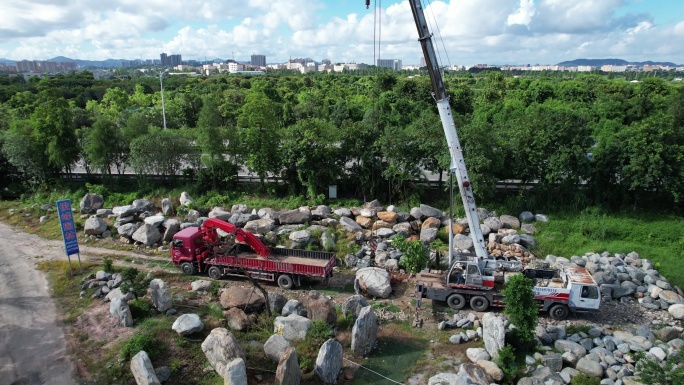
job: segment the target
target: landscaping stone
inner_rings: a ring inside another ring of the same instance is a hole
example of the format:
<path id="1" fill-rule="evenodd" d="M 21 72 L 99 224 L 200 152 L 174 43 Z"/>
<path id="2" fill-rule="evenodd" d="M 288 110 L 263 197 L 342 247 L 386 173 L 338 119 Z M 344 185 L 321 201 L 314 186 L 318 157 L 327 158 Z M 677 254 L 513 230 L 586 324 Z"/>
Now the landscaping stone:
<path id="1" fill-rule="evenodd" d="M 299 385 L 301 380 L 301 373 L 295 348 L 289 347 L 284 353 L 279 363 L 276 371 L 275 380 L 275 385 Z"/>
<path id="2" fill-rule="evenodd" d="M 237 358 L 245 359 L 245 354 L 243 348 L 234 336 L 226 328 L 214 328 L 200 346 L 210 364 L 220 375 L 227 364 Z"/>
<path id="3" fill-rule="evenodd" d="M 301 340 L 305 339 L 307 334 L 312 326 L 312 321 L 306 318 L 296 314 L 291 314 L 286 317 L 276 317 L 274 324 L 274 333 L 281 335 L 290 341 L 297 340 Z"/>
<path id="4" fill-rule="evenodd" d="M 284 337 L 278 334 L 274 334 L 268 339 L 264 345 L 264 352 L 268 358 L 275 362 L 279 362 L 283 356 L 283 355 L 291 346 L 288 340 Z"/>
<path id="5" fill-rule="evenodd" d="M 336 384 L 339 373 L 342 368 L 343 349 L 341 344 L 336 340 L 331 338 L 321 345 L 315 364 L 314 371 L 325 385 Z"/>
<path id="6" fill-rule="evenodd" d="M 195 314 L 183 314 L 176 319 L 172 326 L 172 329 L 182 336 L 190 335 L 191 334 L 202 331 L 204 327 L 204 325 L 200 319 L 199 315 Z"/>
<path id="7" fill-rule="evenodd" d="M 149 287 L 152 301 L 154 307 L 160 312 L 164 312 L 172 307 L 172 300 L 170 292 L 166 284 L 163 280 L 159 279 L 153 279 L 150 283 Z"/>
<path id="8" fill-rule="evenodd" d="M 361 289 L 367 291 L 369 295 L 382 298 L 387 298 L 392 290 L 390 283 L 390 277 L 388 272 L 383 269 L 374 267 L 360 268 L 356 274 Z"/>
<path id="9" fill-rule="evenodd" d="M 161 385 L 148 355 L 145 351 L 141 350 L 131 359 L 130 366 L 131 371 L 135 380 L 138 385 Z"/>
<path id="10" fill-rule="evenodd" d="M 483 333 L 483 339 L 485 344 L 485 348 L 492 359 L 496 359 L 498 356 L 498 351 L 504 347 L 505 331 L 503 320 L 494 313 L 488 312 L 482 317 Z"/>
<path id="11" fill-rule="evenodd" d="M 351 341 L 351 350 L 358 356 L 365 356 L 373 350 L 377 342 L 378 320 L 372 307 L 370 306 L 365 306 L 359 313 L 358 317 L 355 322 L 352 330 Z"/>
<path id="12" fill-rule="evenodd" d="M 237 307 L 246 311 L 255 311 L 261 309 L 264 305 L 265 301 L 260 291 L 253 287 L 228 286 L 228 288 L 221 293 L 220 302 L 224 309 L 228 309 L 233 307 Z"/>

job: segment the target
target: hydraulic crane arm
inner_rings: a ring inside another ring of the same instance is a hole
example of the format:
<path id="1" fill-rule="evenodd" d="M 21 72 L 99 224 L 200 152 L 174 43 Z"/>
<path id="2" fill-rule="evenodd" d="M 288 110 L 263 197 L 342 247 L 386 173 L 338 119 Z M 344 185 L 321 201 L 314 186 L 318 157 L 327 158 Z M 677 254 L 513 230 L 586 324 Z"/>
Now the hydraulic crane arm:
<path id="1" fill-rule="evenodd" d="M 199 229 L 199 231 L 203 232 L 203 236 L 208 243 L 214 244 L 218 243 L 218 235 L 216 229 L 220 229 L 228 233 L 234 234 L 238 242 L 243 242 L 247 244 L 260 256 L 266 258 L 270 255 L 270 249 L 265 245 L 253 234 L 235 226 L 236 225 L 214 218 L 212 218 L 205 221 Z"/>
<path id="2" fill-rule="evenodd" d="M 434 91 L 434 95 L 449 149 L 451 158 L 451 170 L 456 176 L 459 189 L 469 226 L 471 236 L 477 257 L 484 259 L 489 258 L 480 226 L 471 184 L 468 176 L 464 159 L 455 124 L 449 103 L 449 98 L 446 92 L 436 56 L 431 34 L 428 28 L 422 6 L 421 0 L 409 0 L 416 25 L 418 30 L 419 38 L 425 60 Z"/>

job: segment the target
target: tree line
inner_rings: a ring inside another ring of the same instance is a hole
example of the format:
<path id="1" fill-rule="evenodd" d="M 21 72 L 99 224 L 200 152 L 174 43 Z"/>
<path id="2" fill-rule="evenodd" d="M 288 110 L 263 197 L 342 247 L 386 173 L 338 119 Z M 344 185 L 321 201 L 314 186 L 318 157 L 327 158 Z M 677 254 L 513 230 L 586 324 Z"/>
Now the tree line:
<path id="1" fill-rule="evenodd" d="M 162 105 L 158 77 L 96 81 L 89 71 L 27 81 L 19 77 L 0 76 L 0 178 L 21 182 L 32 191 L 47 186 L 60 173 L 70 173 L 78 161 L 88 173 L 113 174 L 132 169 L 142 181 L 147 175 L 188 175 L 205 191 L 231 188 L 242 166 L 259 176 L 263 186 L 270 177 L 278 177 L 291 193 L 314 198 L 326 192 L 329 184 L 345 185 L 357 196 L 409 199 L 420 193 L 416 185 L 425 171 L 441 175 L 449 166 L 449 155 L 428 76 L 377 70 L 373 75 L 336 74 L 198 77 L 168 76 L 163 80 L 167 130 L 162 129 Z M 571 76 L 515 76 L 495 71 L 472 74 L 464 72 L 446 74 L 445 80 L 469 172 L 478 199 L 494 199 L 497 181 L 516 180 L 519 195 L 548 206 L 556 203 L 649 206 L 655 201 L 662 205 L 680 207 L 684 189 L 684 86 L 658 78 L 646 78 L 636 83 L 595 74 Z M 534 185 L 531 195 L 526 187 Z"/>

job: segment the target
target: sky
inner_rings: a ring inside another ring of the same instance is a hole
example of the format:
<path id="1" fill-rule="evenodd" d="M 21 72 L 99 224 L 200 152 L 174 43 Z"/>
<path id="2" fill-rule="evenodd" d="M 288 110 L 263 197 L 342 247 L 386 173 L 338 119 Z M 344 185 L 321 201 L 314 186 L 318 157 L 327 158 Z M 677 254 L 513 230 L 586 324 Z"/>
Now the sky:
<path id="1" fill-rule="evenodd" d="M 12 60 L 44 60 L 59 56 L 90 60 L 119 59 L 159 59 L 159 53 L 181 54 L 184 60 L 231 59 L 247 62 L 252 54 L 264 54 L 268 63 L 282 63 L 291 58 L 308 57 L 318 61 L 373 63 L 374 59 L 401 59 L 404 65 L 418 64 L 422 55 L 408 1 L 372 0 L 368 11 L 363 0 L 225 0 L 219 1 L 187 0 L 0 0 L 0 57 Z M 578 58 L 618 58 L 630 61 L 671 61 L 681 65 L 684 60 L 684 1 L 673 0 L 423 0 L 442 65 L 503 64 L 551 64 Z"/>

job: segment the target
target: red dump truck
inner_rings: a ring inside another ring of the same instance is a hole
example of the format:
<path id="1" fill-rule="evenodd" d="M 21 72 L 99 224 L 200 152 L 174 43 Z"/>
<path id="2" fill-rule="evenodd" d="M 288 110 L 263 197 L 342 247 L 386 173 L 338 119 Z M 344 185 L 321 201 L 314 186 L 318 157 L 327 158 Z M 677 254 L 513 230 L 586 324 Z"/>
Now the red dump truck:
<path id="1" fill-rule="evenodd" d="M 253 234 L 224 221 L 213 218 L 206 221 L 199 227 L 190 227 L 182 230 L 174 235 L 171 245 L 172 263 L 181 269 L 184 274 L 207 273 L 212 279 L 219 279 L 225 276 L 242 276 L 249 275 L 256 279 L 277 282 L 282 289 L 289 289 L 300 285 L 303 277 L 313 277 L 327 279 L 331 278 L 336 261 L 335 253 L 281 248 L 272 248 L 265 245 Z M 219 231 L 226 233 L 224 237 L 220 236 Z"/>

